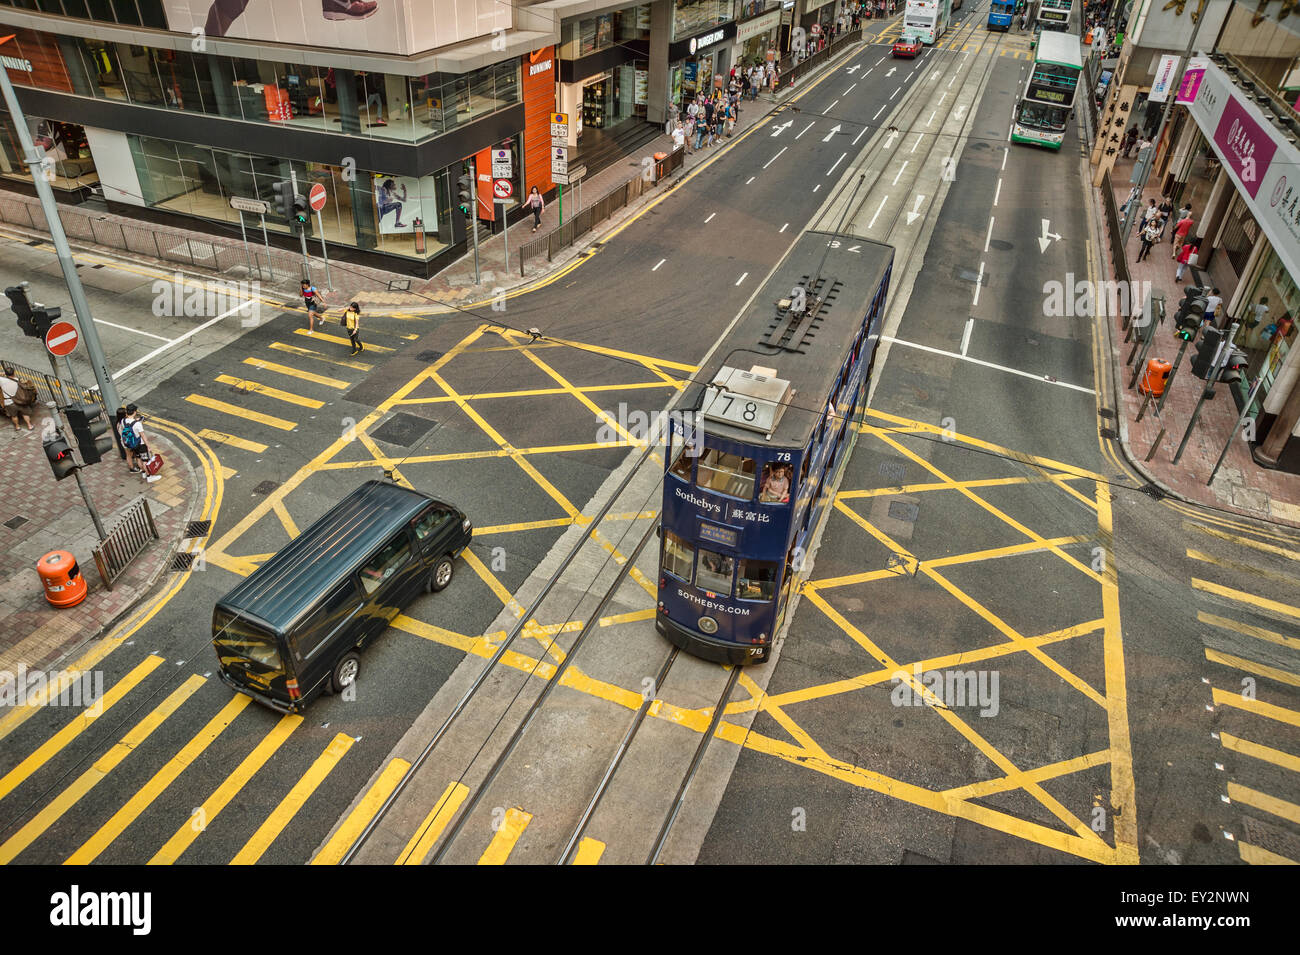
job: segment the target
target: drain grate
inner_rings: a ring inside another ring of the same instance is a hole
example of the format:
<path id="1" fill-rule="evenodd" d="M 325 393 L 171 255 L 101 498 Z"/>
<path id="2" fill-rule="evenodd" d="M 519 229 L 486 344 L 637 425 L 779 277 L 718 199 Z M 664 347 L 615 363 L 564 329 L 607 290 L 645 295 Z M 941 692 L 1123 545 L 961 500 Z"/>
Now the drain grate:
<path id="1" fill-rule="evenodd" d="M 417 360 L 422 362 L 431 363 L 443 357 L 444 352 L 435 350 L 427 350 L 421 352 L 416 356 Z"/>
<path id="2" fill-rule="evenodd" d="M 197 555 L 194 553 L 184 552 L 173 555 L 170 566 L 171 572 L 182 572 L 190 569 Z"/>
<path id="3" fill-rule="evenodd" d="M 1300 862 L 1300 838 L 1283 829 L 1250 817 L 1243 817 L 1243 826 L 1246 842 L 1293 861 Z"/>
<path id="4" fill-rule="evenodd" d="M 391 280 L 388 284 L 388 291 L 409 291 L 411 283 L 409 279 L 404 280 L 398 279 L 396 280 Z"/>
<path id="5" fill-rule="evenodd" d="M 1098 413 L 1099 417 L 1107 419 L 1114 419 L 1116 416 L 1116 412 L 1112 409 L 1106 407 L 1098 408 Z"/>
<path id="6" fill-rule="evenodd" d="M 1102 428 L 1098 430 L 1100 435 L 1103 438 L 1115 440 L 1119 437 L 1117 429 L 1111 428 Z"/>
<path id="7" fill-rule="evenodd" d="M 256 485 L 253 489 L 253 494 L 263 495 L 270 494 L 278 488 L 279 482 L 271 480 L 266 480 Z"/>
<path id="8" fill-rule="evenodd" d="M 906 475 L 906 466 L 900 462 L 890 461 L 883 461 L 879 466 L 879 473 L 882 477 L 895 483 L 901 484 Z"/>
<path id="9" fill-rule="evenodd" d="M 205 520 L 203 521 L 192 521 L 187 524 L 185 532 L 183 536 L 187 538 L 198 537 L 208 534 L 211 528 L 211 520 Z"/>
<path id="10" fill-rule="evenodd" d="M 20 515 L 4 522 L 4 526 L 12 530 L 15 530 L 29 522 L 30 520 Z"/>
<path id="11" fill-rule="evenodd" d="M 438 423 L 434 420 L 403 412 L 399 412 L 378 428 L 371 432 L 371 437 L 386 443 L 408 448 L 412 447 Z"/>
<path id="12" fill-rule="evenodd" d="M 1137 489 L 1142 493 L 1157 501 L 1163 500 L 1166 496 L 1165 492 L 1153 483 L 1148 482 Z"/>
<path id="13" fill-rule="evenodd" d="M 888 516 L 892 519 L 910 523 L 914 523 L 919 517 L 919 505 L 908 501 L 894 500 L 889 502 Z"/>

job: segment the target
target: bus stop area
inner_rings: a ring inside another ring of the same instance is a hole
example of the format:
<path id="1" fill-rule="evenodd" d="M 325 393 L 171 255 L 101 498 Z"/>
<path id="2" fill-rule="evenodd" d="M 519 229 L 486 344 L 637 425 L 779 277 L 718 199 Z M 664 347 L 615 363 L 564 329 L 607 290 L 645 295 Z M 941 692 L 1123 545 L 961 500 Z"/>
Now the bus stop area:
<path id="1" fill-rule="evenodd" d="M 1113 314 L 1112 336 L 1115 359 L 1118 420 L 1115 424 L 1131 461 L 1161 490 L 1189 500 L 1234 511 L 1253 517 L 1300 525 L 1300 475 L 1264 468 L 1252 458 L 1248 424 L 1233 433 L 1242 409 L 1232 387 L 1220 382 L 1203 404 L 1180 457 L 1175 458 L 1207 384 L 1191 371 L 1201 333 L 1189 345 L 1171 380 L 1161 409 L 1152 400 L 1143 414 L 1144 394 L 1138 389 L 1146 369 L 1138 369 L 1143 345 L 1128 327 L 1125 314 Z M 1174 223 L 1168 223 L 1163 236 L 1144 260 L 1138 262 L 1140 228 L 1131 223 L 1123 249 L 1132 289 L 1149 290 L 1164 301 L 1164 317 L 1146 354 L 1146 360 L 1161 359 L 1174 365 L 1181 343 L 1174 317 L 1186 286 L 1218 287 L 1226 310 L 1239 279 L 1227 257 L 1221 252 L 1212 256 L 1207 268 L 1189 267 L 1180 282 L 1176 277 L 1172 238 Z M 1193 174 L 1174 207 L 1191 202 L 1195 236 L 1209 195 L 1212 177 Z M 1133 159 L 1119 158 L 1109 180 L 1122 229 L 1124 203 L 1129 200 Z M 1235 344 L 1252 352 L 1251 365 L 1242 371 L 1245 391 L 1260 359 L 1255 355 L 1268 344 L 1242 326 Z M 1137 201 L 1140 208 L 1162 200 L 1159 182 L 1149 185 Z M 1111 243 L 1106 234 L 1100 237 L 1104 249 Z M 1227 446 L 1227 452 L 1216 472 L 1214 467 Z M 1103 233 L 1108 231 L 1102 212 Z M 1232 313 L 1230 322 L 1242 317 Z"/>
<path id="2" fill-rule="evenodd" d="M 0 574 L 0 687 L 24 667 L 29 673 L 39 668 L 56 668 L 67 654 L 122 622 L 172 565 L 174 553 L 202 499 L 195 470 L 177 446 L 153 427 L 149 433 L 150 446 L 167 462 L 158 481 L 146 485 L 114 451 L 98 464 L 82 469 L 83 478 L 109 535 L 145 497 L 159 537 L 143 547 L 108 588 L 97 569 L 93 551 L 101 541 L 74 478 L 54 481 L 41 443 L 42 426 L 49 413 L 42 409 L 31 430 L 14 431 L 6 420 L 0 438 Z M 36 568 L 43 555 L 55 551 L 70 551 L 87 586 L 86 598 L 75 606 L 56 608 L 49 603 Z"/>

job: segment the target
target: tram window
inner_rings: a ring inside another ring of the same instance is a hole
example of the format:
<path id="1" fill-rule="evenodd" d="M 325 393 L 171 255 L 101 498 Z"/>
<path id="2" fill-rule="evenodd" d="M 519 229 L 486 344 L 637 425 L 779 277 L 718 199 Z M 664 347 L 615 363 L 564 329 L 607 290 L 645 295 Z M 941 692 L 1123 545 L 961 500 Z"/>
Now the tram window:
<path id="1" fill-rule="evenodd" d="M 693 548 L 681 537 L 671 532 L 666 531 L 664 535 L 664 546 L 663 567 L 665 571 L 686 580 L 690 579 L 694 553 Z"/>
<path id="2" fill-rule="evenodd" d="M 813 449 L 813 446 L 811 446 L 803 451 L 803 458 L 800 476 L 800 485 L 803 486 L 807 479 L 809 472 Z"/>
<path id="3" fill-rule="evenodd" d="M 691 480 L 691 469 L 693 461 L 697 455 L 695 443 L 688 440 L 682 447 L 670 469 L 672 474 L 688 482 Z M 674 433 L 674 448 L 681 441 L 680 437 Z"/>
<path id="4" fill-rule="evenodd" d="M 696 574 L 696 586 L 718 594 L 730 596 L 732 576 L 735 562 L 731 556 L 701 549 Z"/>
<path id="5" fill-rule="evenodd" d="M 742 560 L 736 595 L 739 599 L 769 601 L 773 598 L 777 569 L 777 562 L 750 560 Z"/>
<path id="6" fill-rule="evenodd" d="M 760 503 L 788 503 L 790 499 L 792 468 L 789 464 L 770 462 L 764 465 L 760 484 Z"/>
<path id="7" fill-rule="evenodd" d="M 698 462 L 698 483 L 700 487 L 733 497 L 752 499 L 754 491 L 755 462 L 751 459 L 706 447 Z"/>

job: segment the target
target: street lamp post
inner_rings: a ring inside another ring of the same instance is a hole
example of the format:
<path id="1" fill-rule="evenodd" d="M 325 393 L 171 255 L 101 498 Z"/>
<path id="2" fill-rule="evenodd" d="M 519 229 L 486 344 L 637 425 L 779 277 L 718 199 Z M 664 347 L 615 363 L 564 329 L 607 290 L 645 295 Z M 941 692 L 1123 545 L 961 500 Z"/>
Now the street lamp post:
<path id="1" fill-rule="evenodd" d="M 41 162 L 42 158 L 35 146 L 5 66 L 0 62 L 0 86 L 33 179 L 78 321 L 80 337 L 84 340 L 105 407 L 111 410 L 119 407 L 120 401 L 93 319 L 58 212 L 51 185 L 45 178 Z M 0 45 L 12 39 L 12 35 L 0 39 Z"/>

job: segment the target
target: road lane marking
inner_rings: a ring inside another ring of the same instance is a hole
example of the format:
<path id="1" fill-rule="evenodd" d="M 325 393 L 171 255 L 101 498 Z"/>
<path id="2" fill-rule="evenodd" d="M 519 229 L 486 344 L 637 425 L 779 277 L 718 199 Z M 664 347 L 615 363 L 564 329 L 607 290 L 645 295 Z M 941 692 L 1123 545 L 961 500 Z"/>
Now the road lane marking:
<path id="1" fill-rule="evenodd" d="M 1295 579 L 1291 576 L 1280 574 L 1257 567 L 1213 555 L 1193 549 L 1187 549 L 1186 554 L 1189 558 L 1213 564 L 1234 572 L 1276 581 L 1286 586 L 1291 585 Z"/>
<path id="2" fill-rule="evenodd" d="M 820 187 L 820 184 L 816 184 L 818 185 L 815 185 L 812 191 L 815 193 L 819 191 Z"/>
<path id="3" fill-rule="evenodd" d="M 666 262 L 666 258 L 662 258 L 652 269 L 652 271 L 656 271 Z"/>
<path id="4" fill-rule="evenodd" d="M 1001 170 L 1005 170 L 1007 159 L 1009 155 L 1009 149 L 1004 148 L 1004 154 L 1001 166 Z"/>
<path id="5" fill-rule="evenodd" d="M 985 367 L 1041 382 L 1088 394 L 1096 394 L 1095 390 L 1082 386 L 1049 378 L 1045 376 L 966 356 L 933 347 L 882 335 L 881 340 L 917 349 L 941 356 L 965 361 Z"/>
<path id="6" fill-rule="evenodd" d="M 120 325 L 100 319 L 96 318 L 94 320 L 96 324 L 132 333 L 170 343 L 172 340 L 164 336 L 151 333 L 138 329 Z M 162 317 L 171 317 L 169 316 L 159 316 Z"/>
<path id="7" fill-rule="evenodd" d="M 735 283 L 735 286 L 739 286 L 747 277 L 749 273 L 745 271 L 737 280 Z"/>
<path id="8" fill-rule="evenodd" d="M 225 374 L 217 376 L 214 380 L 218 383 L 229 385 L 245 391 L 276 399 L 288 403 L 315 410 L 323 407 L 324 402 L 271 387 L 251 380 L 238 378 Z"/>
<path id="9" fill-rule="evenodd" d="M 173 757 L 160 769 L 101 827 L 66 860 L 64 864 L 89 865 L 121 835 L 208 747 L 234 720 L 253 699 L 243 694 L 233 694 L 228 703 Z"/>
<path id="10" fill-rule="evenodd" d="M 868 230 L 873 228 L 877 218 L 879 215 L 889 196 L 883 196 L 879 205 L 868 225 Z"/>
<path id="11" fill-rule="evenodd" d="M 968 318 L 961 341 L 960 348 L 960 353 L 962 357 L 966 357 L 970 339 L 973 329 L 974 318 Z"/>
<path id="12" fill-rule="evenodd" d="M 1226 732 L 1220 734 L 1220 742 L 1227 749 L 1268 762 L 1290 771 L 1300 773 L 1300 757 L 1280 750 L 1234 736 Z"/>
<path id="13" fill-rule="evenodd" d="M 207 682 L 201 675 L 193 674 L 128 731 L 118 742 L 45 806 L 24 826 L 0 847 L 0 864 L 8 864 L 58 821 L 133 752 L 137 751 L 159 727 L 191 696 Z"/>
<path id="14" fill-rule="evenodd" d="M 290 344 L 279 342 L 272 342 L 267 347 L 271 349 L 311 358 L 341 367 L 366 372 L 372 371 L 373 366 L 368 363 L 344 359 L 331 358 L 313 350 L 299 347 Z"/>
<path id="15" fill-rule="evenodd" d="M 844 92 L 841 96 L 846 96 L 851 93 L 854 88 L 856 88 L 857 83 L 855 82 L 846 90 Z"/>
<path id="16" fill-rule="evenodd" d="M 905 170 L 910 161 L 905 161 L 892 181 L 891 185 L 897 185 L 898 181 L 902 174 Z"/>
<path id="17" fill-rule="evenodd" d="M 796 140 L 800 137 L 815 125 L 815 121 L 811 121 L 795 138 Z"/>
<path id="18" fill-rule="evenodd" d="M 235 306 L 217 316 L 150 352 L 141 358 L 127 365 L 113 375 L 113 380 L 117 381 L 137 368 L 145 364 L 176 345 L 218 323 L 235 312 L 259 303 L 249 301 Z"/>
<path id="19" fill-rule="evenodd" d="M 705 224 L 706 224 L 712 220 L 716 216 L 716 212 L 709 214 L 709 216 L 704 220 Z"/>
<path id="20" fill-rule="evenodd" d="M 790 223 L 786 222 L 778 231 L 779 233 L 783 233 L 786 229 Z"/>
<path id="21" fill-rule="evenodd" d="M 314 762 L 231 861 L 231 865 L 250 865 L 258 862 L 355 742 L 354 738 L 339 732 Z"/>
<path id="22" fill-rule="evenodd" d="M 1241 670 L 1248 673 L 1292 686 L 1300 687 L 1300 675 L 1291 672 L 1286 670 L 1270 666 L 1230 654 L 1223 653 L 1208 647 L 1204 649 L 1207 661 Z"/>
<path id="23" fill-rule="evenodd" d="M 981 261 L 974 294 L 973 302 L 973 306 L 978 304 L 979 297 L 982 286 L 985 265 L 984 261 Z"/>
<path id="24" fill-rule="evenodd" d="M 1296 650 L 1300 650 L 1300 639 L 1280 634 L 1270 630 L 1242 623 L 1202 611 L 1198 611 L 1197 616 L 1198 622 L 1230 630 L 1237 633 Z"/>
<path id="25" fill-rule="evenodd" d="M 1260 541 L 1253 538 L 1241 536 L 1210 528 L 1198 523 L 1185 521 L 1184 525 L 1205 534 L 1227 541 L 1239 544 L 1268 553 L 1283 557 L 1289 560 L 1300 561 L 1300 552 Z"/>
<path id="26" fill-rule="evenodd" d="M 478 865 L 503 865 L 532 818 L 531 814 L 520 809 L 511 808 L 506 811 L 504 819 L 494 835 L 488 847 L 478 861 Z"/>
<path id="27" fill-rule="evenodd" d="M 452 782 L 445 789 L 438 801 L 419 827 L 397 859 L 395 864 L 406 865 L 421 865 L 469 793 L 468 787 L 459 782 Z"/>
<path id="28" fill-rule="evenodd" d="M 919 145 L 922 140 L 923 134 L 919 133 L 918 134 L 917 138 L 912 147 L 909 153 L 914 153 L 916 149 Z"/>
<path id="29" fill-rule="evenodd" d="M 995 196 L 993 201 L 993 205 L 997 206 L 1000 196 L 1000 191 L 1002 183 L 1002 179 L 1003 178 L 999 177 L 997 185 L 995 192 Z"/>
<path id="30" fill-rule="evenodd" d="M 265 370 L 296 378 L 316 384 L 341 390 L 349 387 L 349 382 L 339 379 L 309 372 L 257 358 L 250 357 L 243 359 L 243 363 Z"/>
<path id="31" fill-rule="evenodd" d="M 764 164 L 763 169 L 767 168 L 774 162 L 786 151 L 787 147 L 783 146 L 768 162 Z"/>
<path id="32" fill-rule="evenodd" d="M 986 241 L 983 250 L 986 254 L 989 250 L 991 239 L 991 235 L 995 220 L 991 215 L 989 222 L 988 230 L 986 236 Z"/>
<path id="33" fill-rule="evenodd" d="M 837 99 L 829 106 L 823 112 L 821 115 L 825 116 L 832 109 L 837 105 L 838 105 L 839 99 Z"/>
<path id="34" fill-rule="evenodd" d="M 847 156 L 847 152 L 846 152 L 841 154 L 841 155 L 830 168 L 826 174 L 827 176 L 831 175 L 838 166 Z"/>
<path id="35" fill-rule="evenodd" d="M 404 759 L 394 758 L 387 765 L 366 794 L 335 832 L 326 844 L 310 861 L 309 865 L 338 865 L 388 797 L 396 788 L 411 764 Z"/>
<path id="36" fill-rule="evenodd" d="M 202 395 L 192 394 L 186 396 L 185 400 L 193 404 L 213 410 L 286 431 L 290 431 L 296 428 L 296 423 L 288 420 L 254 411 Z"/>
<path id="37" fill-rule="evenodd" d="M 851 145 L 856 146 L 860 138 L 868 131 L 869 127 L 864 126 L 857 136 L 852 141 Z"/>
<path id="38" fill-rule="evenodd" d="M 256 442 L 210 429 L 203 429 L 197 432 L 198 437 L 211 443 L 224 445 L 236 448 L 256 454 L 261 454 L 267 450 L 267 446 Z"/>
<path id="39" fill-rule="evenodd" d="M 755 180 L 756 176 L 752 176 L 746 181 L 745 185 L 751 184 Z"/>
<path id="40" fill-rule="evenodd" d="M 1296 727 L 1300 727 L 1300 711 L 1298 711 L 1253 699 L 1246 699 L 1238 692 L 1227 692 L 1217 688 L 1212 688 L 1212 698 L 1216 706 L 1231 706 L 1261 716 Z"/>
<path id="41" fill-rule="evenodd" d="M 878 110 L 875 115 L 873 115 L 872 119 L 873 123 L 887 107 L 887 104 L 883 104 Z"/>
<path id="42" fill-rule="evenodd" d="M 896 88 L 890 96 L 889 99 L 891 102 L 895 97 L 901 90 L 901 85 Z"/>
<path id="43" fill-rule="evenodd" d="M 938 110 L 932 112 L 927 120 L 926 125 L 928 128 L 931 124 Z"/>
<path id="44" fill-rule="evenodd" d="M 1284 603 L 1233 588 L 1227 587 L 1197 578 L 1192 578 L 1191 582 L 1194 589 L 1244 603 L 1278 614 L 1295 618 L 1300 618 L 1300 607 Z"/>
<path id="45" fill-rule="evenodd" d="M 1251 865 L 1267 865 L 1271 866 L 1284 865 L 1295 865 L 1300 864 L 1295 860 L 1245 842 L 1238 840 L 1239 854 L 1242 860 Z"/>

